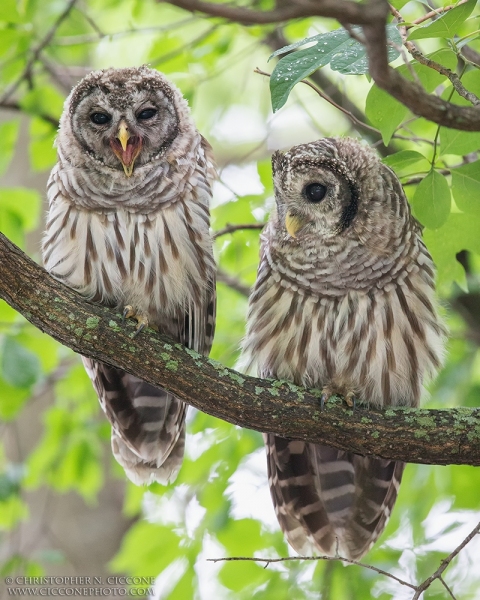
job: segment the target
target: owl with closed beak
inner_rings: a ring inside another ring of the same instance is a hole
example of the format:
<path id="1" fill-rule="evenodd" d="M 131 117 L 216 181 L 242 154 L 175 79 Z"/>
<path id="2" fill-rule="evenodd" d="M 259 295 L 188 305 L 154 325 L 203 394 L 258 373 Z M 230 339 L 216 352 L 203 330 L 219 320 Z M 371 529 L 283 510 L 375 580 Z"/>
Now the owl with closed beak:
<path id="1" fill-rule="evenodd" d="M 136 319 L 139 331 L 148 325 L 195 351 L 207 355 L 212 343 L 215 319 L 215 266 L 209 229 L 209 204 L 215 172 L 211 148 L 195 127 L 181 92 L 158 71 L 143 66 L 139 68 L 108 69 L 92 72 L 77 85 L 66 100 L 57 138 L 58 160 L 48 180 L 49 211 L 42 249 L 44 265 L 53 276 L 89 299 Z M 174 479 L 181 465 L 184 450 L 186 405 L 173 395 L 117 368 L 83 357 L 83 362 L 112 428 L 112 448 L 115 457 L 134 483 L 168 482 Z"/>
<path id="2" fill-rule="evenodd" d="M 276 152 L 272 159 L 276 207 L 261 237 L 261 253 L 256 282 L 249 301 L 248 323 L 241 361 L 242 368 L 261 377 L 289 380 L 300 386 L 322 389 L 322 402 L 333 394 L 342 395 L 351 406 L 356 399 L 374 407 L 399 406 L 417 407 L 426 381 L 439 369 L 443 360 L 446 330 L 437 310 L 434 285 L 434 265 L 421 237 L 421 228 L 412 216 L 402 188 L 395 174 L 379 160 L 374 152 L 354 139 L 329 138 L 294 147 L 285 153 Z M 291 546 L 303 555 L 313 551 L 357 560 L 365 554 L 383 531 L 395 503 L 405 463 L 368 457 L 320 445 L 286 439 L 265 433 L 270 491 L 278 520 Z"/>

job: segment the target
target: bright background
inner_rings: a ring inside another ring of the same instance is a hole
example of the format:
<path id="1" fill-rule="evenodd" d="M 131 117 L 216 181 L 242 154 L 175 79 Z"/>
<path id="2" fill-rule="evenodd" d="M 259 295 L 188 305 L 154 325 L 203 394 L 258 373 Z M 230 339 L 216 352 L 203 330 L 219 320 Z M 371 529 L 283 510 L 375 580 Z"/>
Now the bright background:
<path id="1" fill-rule="evenodd" d="M 0 575 L 93 575 L 124 574 L 156 577 L 156 598 L 181 599 L 327 599 L 412 598 L 412 590 L 364 568 L 336 563 L 278 563 L 265 568 L 254 562 L 209 563 L 206 559 L 229 556 L 277 557 L 291 554 L 276 523 L 267 487 L 262 437 L 190 409 L 185 462 L 174 486 L 141 489 L 128 482 L 110 454 L 109 427 L 77 355 L 39 332 L 0 300 L 0 542 Z M 213 145 L 220 173 L 212 205 L 212 227 L 215 232 L 227 224 L 264 223 L 272 204 L 271 151 L 331 135 L 359 135 L 348 118 L 306 86 L 296 86 L 286 106 L 272 115 L 268 79 L 253 72 L 255 67 L 271 72 L 276 61 L 266 64 L 274 46 L 273 26 L 248 28 L 194 15 L 152 0 L 78 0 L 32 66 L 28 77 L 7 101 L 3 95 L 25 70 L 32 53 L 68 5 L 64 0 L 3 0 L 0 15 L 0 230 L 40 263 L 40 242 L 46 208 L 45 187 L 49 171 L 55 162 L 54 137 L 64 98 L 73 85 L 91 69 L 147 64 L 164 72 L 186 95 L 199 130 Z M 480 209 L 480 178 L 454 168 L 478 163 L 479 134 L 442 131 L 423 119 L 417 119 L 375 90 L 366 76 L 343 76 L 327 67 L 322 68 L 324 91 L 354 105 L 359 116 L 382 129 L 384 139 L 394 134 L 389 146 L 376 145 L 401 177 L 410 200 L 432 164 L 448 184 L 448 200 L 427 189 L 413 200 L 416 215 L 429 225 L 424 235 L 439 268 L 439 289 L 451 332 L 448 360 L 425 405 L 431 407 L 480 406 L 480 304 L 478 296 Z M 478 522 L 480 469 L 464 466 L 438 467 L 411 465 L 406 470 L 395 511 L 382 537 L 364 561 L 416 583 L 428 577 Z M 256 277 L 259 231 L 249 230 L 218 237 L 215 245 L 219 268 L 217 331 L 212 357 L 233 367 L 244 328 L 247 290 Z M 459 599 L 474 599 L 478 596 L 480 539 L 475 538 L 451 564 L 444 578 Z M 288 42 L 339 27 L 332 20 L 310 19 L 288 24 L 282 32 Z M 425 54 L 443 49 L 440 59 L 455 66 L 459 49 L 441 37 L 421 42 Z M 479 50 L 476 12 L 455 31 Z M 420 2 L 395 2 L 407 22 L 426 13 Z M 446 78 L 436 75 L 428 85 L 445 96 L 451 89 Z M 480 86 L 478 70 L 468 65 L 465 80 L 478 95 Z M 437 581 L 424 598 L 449 598 L 446 589 Z M 443 223 L 428 221 L 437 208 L 441 204 Z M 424 157 L 408 161 L 400 151 L 420 152 Z M 431 74 L 418 73 L 423 83 Z M 221 282 L 233 277 L 234 287 Z"/>

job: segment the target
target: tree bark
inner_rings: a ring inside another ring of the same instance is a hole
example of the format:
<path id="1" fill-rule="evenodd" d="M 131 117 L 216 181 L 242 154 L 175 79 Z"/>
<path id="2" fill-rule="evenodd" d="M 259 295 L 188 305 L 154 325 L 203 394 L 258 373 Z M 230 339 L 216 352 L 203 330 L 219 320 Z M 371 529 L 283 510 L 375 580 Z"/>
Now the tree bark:
<path id="1" fill-rule="evenodd" d="M 54 279 L 0 233 L 0 296 L 34 325 L 63 344 L 84 355 L 121 368 L 153 384 L 167 389 L 198 409 L 236 425 L 289 438 L 324 444 L 356 453 L 409 462 L 441 465 L 452 464 L 480 465 L 480 409 L 464 408 L 433 410 L 402 408 L 375 410 L 358 407 L 354 410 L 346 408 L 341 399 L 331 399 L 321 410 L 319 390 L 307 390 L 286 382 L 260 379 L 243 375 L 174 342 L 150 329 L 134 338 L 134 322 L 123 323 L 120 315 L 104 307 L 91 303 Z"/>

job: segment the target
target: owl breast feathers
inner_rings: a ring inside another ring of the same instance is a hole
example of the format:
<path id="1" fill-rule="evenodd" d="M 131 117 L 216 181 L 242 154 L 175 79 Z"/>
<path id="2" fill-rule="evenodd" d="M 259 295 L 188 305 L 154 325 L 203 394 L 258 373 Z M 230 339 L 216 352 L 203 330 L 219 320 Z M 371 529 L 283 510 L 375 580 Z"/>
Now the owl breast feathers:
<path id="1" fill-rule="evenodd" d="M 446 331 L 438 315 L 434 293 L 434 265 L 421 237 L 421 228 L 411 215 L 406 197 L 396 176 L 369 149 L 353 139 L 324 139 L 272 156 L 276 209 L 262 235 L 260 262 L 255 286 L 249 301 L 248 324 L 241 361 L 242 368 L 260 376 L 290 380 L 299 385 L 324 389 L 324 398 L 336 392 L 350 401 L 354 398 L 375 406 L 417 406 L 425 383 L 442 364 Z M 309 553 L 314 548 L 326 554 L 356 559 L 365 554 L 382 532 L 393 507 L 404 467 L 404 463 L 364 457 L 314 444 L 286 440 L 267 433 L 265 437 L 271 494 L 279 522 L 291 545 L 300 553 Z"/>
<path id="2" fill-rule="evenodd" d="M 58 160 L 48 182 L 49 213 L 43 245 L 43 263 L 51 274 L 88 298 L 137 318 L 139 329 L 148 324 L 177 341 L 207 355 L 213 339 L 215 312 L 215 267 L 209 230 L 209 203 L 215 171 L 210 146 L 194 127 L 187 104 L 179 90 L 157 71 L 141 67 L 92 72 L 75 87 L 66 101 L 57 138 Z M 186 405 L 167 391 L 154 387 L 116 368 L 85 358 L 83 362 L 97 392 L 101 405 L 112 425 L 112 447 L 115 456 L 134 483 L 169 482 L 176 476 L 182 460 L 185 432 Z"/>

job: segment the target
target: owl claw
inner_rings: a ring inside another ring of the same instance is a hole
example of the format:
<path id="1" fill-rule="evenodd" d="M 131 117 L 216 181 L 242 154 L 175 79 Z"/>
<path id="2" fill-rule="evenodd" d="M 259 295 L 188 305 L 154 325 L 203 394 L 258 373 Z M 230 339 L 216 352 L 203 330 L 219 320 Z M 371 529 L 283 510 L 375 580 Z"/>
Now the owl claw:
<path id="1" fill-rule="evenodd" d="M 324 409 L 325 402 L 333 395 L 331 391 L 327 386 L 322 389 L 322 393 L 320 399 L 320 406 L 322 412 Z"/>
<path id="2" fill-rule="evenodd" d="M 348 392 L 344 397 L 345 402 L 349 408 L 353 408 L 354 411 L 356 408 L 356 398 L 354 392 Z"/>
<path id="3" fill-rule="evenodd" d="M 124 308 L 122 318 L 123 322 L 124 322 L 126 318 L 134 317 L 136 314 L 136 312 L 131 305 L 126 305 Z"/>
<path id="4" fill-rule="evenodd" d="M 137 326 L 136 331 L 133 336 L 135 338 L 146 326 L 147 328 L 149 323 L 148 321 L 148 317 L 142 314 L 138 314 L 134 308 L 130 305 L 126 305 L 124 309 L 123 314 L 123 322 L 127 318 L 135 318 L 137 322 Z"/>

